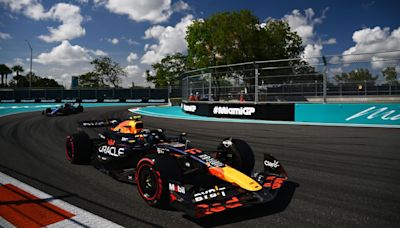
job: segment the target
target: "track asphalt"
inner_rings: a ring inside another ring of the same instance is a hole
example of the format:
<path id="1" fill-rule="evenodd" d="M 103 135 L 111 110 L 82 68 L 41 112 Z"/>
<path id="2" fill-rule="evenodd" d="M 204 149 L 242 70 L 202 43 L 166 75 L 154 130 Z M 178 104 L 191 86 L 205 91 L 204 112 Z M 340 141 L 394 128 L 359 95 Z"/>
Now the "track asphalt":
<path id="1" fill-rule="evenodd" d="M 171 135 L 176 135 L 183 131 L 188 133 L 188 138 L 196 145 L 205 149 L 214 149 L 221 139 L 228 136 L 244 139 L 252 146 L 256 157 L 256 168 L 261 169 L 263 152 L 271 153 L 279 159 L 289 174 L 289 182 L 276 200 L 270 204 L 248 208 L 244 208 L 198 220 L 189 219 L 180 211 L 155 209 L 146 205 L 139 195 L 136 186 L 119 182 L 107 176 L 90 166 L 72 165 L 66 160 L 64 146 L 66 136 L 77 129 L 77 122 L 83 120 L 123 117 L 131 115 L 127 110 L 133 106 L 118 107 L 87 108 L 84 113 L 69 116 L 49 117 L 41 116 L 40 111 L 4 116 L 0 118 L 0 171 L 59 199 L 126 227 L 179 227 L 210 226 L 257 227 L 397 227 L 400 222 L 400 129 L 284 125 L 236 123 L 226 123 L 202 121 L 178 120 L 144 116 L 145 128 L 163 128 Z M 94 137 L 95 129 L 88 132 Z"/>

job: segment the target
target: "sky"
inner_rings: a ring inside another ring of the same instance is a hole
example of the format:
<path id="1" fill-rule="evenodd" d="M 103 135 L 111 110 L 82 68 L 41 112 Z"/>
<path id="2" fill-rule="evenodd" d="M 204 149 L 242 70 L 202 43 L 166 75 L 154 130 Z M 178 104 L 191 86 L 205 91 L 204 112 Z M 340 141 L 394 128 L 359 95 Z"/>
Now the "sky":
<path id="1" fill-rule="evenodd" d="M 0 0 L 0 63 L 4 63 L 11 67 L 17 64 L 24 66 L 25 73 L 29 72 L 30 51 L 27 41 L 31 44 L 33 51 L 33 70 L 37 75 L 55 79 L 62 85 L 69 87 L 72 75 L 78 75 L 91 71 L 93 68 L 89 61 L 102 56 L 108 56 L 121 65 L 127 73 L 121 86 L 129 87 L 133 81 L 137 85 L 150 85 L 145 79 L 145 71 L 165 56 L 177 52 L 186 53 L 185 29 L 195 20 L 204 19 L 219 12 L 247 9 L 257 16 L 262 24 L 269 19 L 282 19 L 287 21 L 292 29 L 302 37 L 304 49 L 303 57 L 309 57 L 325 55 L 348 54 L 400 50 L 400 1 L 374 0 L 329 1 L 283 0 L 278 1 L 264 0 L 94 0 L 68 0 L 62 1 L 42 0 Z"/>

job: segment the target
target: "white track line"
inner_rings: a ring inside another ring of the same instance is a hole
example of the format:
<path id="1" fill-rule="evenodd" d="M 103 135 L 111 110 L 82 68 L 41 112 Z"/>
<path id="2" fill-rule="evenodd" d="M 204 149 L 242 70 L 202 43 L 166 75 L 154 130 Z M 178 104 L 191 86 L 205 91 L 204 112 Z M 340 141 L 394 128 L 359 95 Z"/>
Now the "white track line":
<path id="1" fill-rule="evenodd" d="M 119 225 L 82 209 L 77 207 L 58 199 L 52 199 L 54 197 L 30 186 L 5 174 L 0 172 L 0 185 L 11 184 L 41 199 L 51 199 L 46 201 L 62 209 L 71 213 L 75 214 L 75 216 L 56 223 L 54 223 L 46 227 L 110 227 L 123 227 Z M 3 219 L 2 219 L 0 215 L 0 227 L 15 227 Z"/>

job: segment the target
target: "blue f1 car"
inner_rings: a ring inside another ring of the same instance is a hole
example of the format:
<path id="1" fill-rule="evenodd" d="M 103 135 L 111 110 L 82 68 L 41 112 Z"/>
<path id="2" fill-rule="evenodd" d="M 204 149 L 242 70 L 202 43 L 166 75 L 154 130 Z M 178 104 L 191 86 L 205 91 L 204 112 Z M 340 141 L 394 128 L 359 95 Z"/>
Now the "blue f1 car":
<path id="1" fill-rule="evenodd" d="M 48 108 L 43 111 L 42 110 L 42 115 L 50 116 L 65 115 L 74 114 L 83 112 L 83 107 L 80 103 L 76 104 L 72 103 L 66 103 L 57 107 L 49 108 Z"/>

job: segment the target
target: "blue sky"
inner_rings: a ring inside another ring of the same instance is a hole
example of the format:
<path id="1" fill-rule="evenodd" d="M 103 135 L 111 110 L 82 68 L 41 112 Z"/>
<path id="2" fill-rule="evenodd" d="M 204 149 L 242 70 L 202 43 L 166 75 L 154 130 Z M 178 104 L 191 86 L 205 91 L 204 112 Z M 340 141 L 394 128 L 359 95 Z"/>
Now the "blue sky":
<path id="1" fill-rule="evenodd" d="M 326 0 L 314 1 L 299 0 L 295 1 L 284 0 L 280 1 L 260 0 L 151 0 L 69 0 L 65 1 L 15 0 L 0 0 L 0 63 L 5 63 L 9 66 L 20 64 L 28 71 L 29 67 L 29 49 L 25 40 L 29 40 L 33 48 L 33 69 L 38 75 L 54 78 L 63 84 L 69 86 L 70 77 L 93 70 L 89 62 L 96 57 L 107 55 L 124 67 L 129 75 L 123 80 L 123 86 L 129 86 L 132 81 L 136 84 L 147 85 L 143 76 L 146 69 L 151 69 L 151 64 L 160 60 L 163 56 L 176 52 L 186 52 L 186 46 L 184 39 L 185 29 L 194 20 L 208 17 L 216 12 L 250 9 L 263 23 L 267 18 L 286 19 L 294 30 L 303 38 L 306 57 L 323 55 L 372 52 L 377 51 L 400 50 L 400 17 L 398 13 L 400 6 L 400 1 L 330 1 Z"/>

